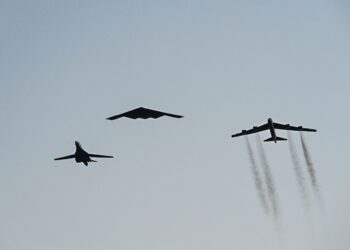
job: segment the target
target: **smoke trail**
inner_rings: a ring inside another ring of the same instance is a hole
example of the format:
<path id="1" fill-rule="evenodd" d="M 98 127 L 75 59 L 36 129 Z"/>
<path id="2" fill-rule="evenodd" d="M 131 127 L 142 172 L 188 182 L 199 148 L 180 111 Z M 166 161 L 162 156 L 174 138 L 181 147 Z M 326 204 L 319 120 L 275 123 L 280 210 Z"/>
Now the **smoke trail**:
<path id="1" fill-rule="evenodd" d="M 256 189 L 257 192 L 262 206 L 265 213 L 268 214 L 269 214 L 269 208 L 266 197 L 262 179 L 261 174 L 256 162 L 253 151 L 248 138 L 249 137 L 245 136 L 246 144 L 249 158 L 251 167 L 251 171 L 253 175 L 254 180 Z"/>
<path id="2" fill-rule="evenodd" d="M 305 177 L 302 170 L 299 158 L 297 152 L 292 135 L 291 134 L 289 130 L 288 133 L 288 139 L 290 152 L 292 160 L 294 173 L 296 178 L 301 195 L 304 203 L 306 207 L 309 207 L 310 203 L 309 196 L 307 190 L 306 182 Z"/>
<path id="3" fill-rule="evenodd" d="M 259 134 L 256 134 L 256 141 L 262 165 L 263 171 L 268 192 L 269 199 L 271 203 L 272 207 L 272 211 L 275 218 L 276 219 L 278 219 L 279 215 L 279 209 L 275 187 L 269 164 L 267 160 L 266 154 L 263 147 Z"/>
<path id="4" fill-rule="evenodd" d="M 312 163 L 311 157 L 302 132 L 301 131 L 300 135 L 303 152 L 305 160 L 307 167 L 308 172 L 310 177 L 313 189 L 313 190 L 319 201 L 320 205 L 322 205 L 322 201 L 316 173 L 313 162 Z"/>

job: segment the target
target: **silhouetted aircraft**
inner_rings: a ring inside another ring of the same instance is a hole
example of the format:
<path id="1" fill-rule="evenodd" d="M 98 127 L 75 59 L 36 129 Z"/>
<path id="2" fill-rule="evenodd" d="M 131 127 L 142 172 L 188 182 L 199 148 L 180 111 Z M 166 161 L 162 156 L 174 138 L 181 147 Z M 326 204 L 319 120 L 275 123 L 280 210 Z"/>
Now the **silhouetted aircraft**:
<path id="1" fill-rule="evenodd" d="M 232 135 L 232 137 L 236 137 L 260 132 L 266 130 L 270 130 L 271 136 L 272 137 L 265 140 L 264 141 L 266 142 L 273 141 L 277 144 L 277 141 L 284 141 L 288 139 L 286 139 L 281 137 L 277 137 L 276 134 L 275 130 L 278 129 L 284 130 L 299 131 L 316 132 L 317 130 L 316 129 L 304 128 L 301 126 L 296 127 L 294 126 L 290 126 L 289 124 L 285 124 L 285 125 L 273 122 L 271 118 L 267 119 L 267 123 L 258 127 L 256 126 L 249 130 L 243 130 L 241 131 L 243 132 Z"/>
<path id="2" fill-rule="evenodd" d="M 151 118 L 155 119 L 163 116 L 167 116 L 175 118 L 182 118 L 183 116 L 172 114 L 145 108 L 141 107 L 124 113 L 107 118 L 109 120 L 113 120 L 121 118 L 121 117 L 125 117 L 133 119 L 139 119 L 137 118 L 146 119 Z"/>
<path id="3" fill-rule="evenodd" d="M 113 158 L 113 156 L 100 155 L 94 154 L 90 154 L 88 153 L 83 149 L 78 141 L 75 141 L 76 149 L 76 150 L 75 154 L 62 157 L 54 159 L 55 160 L 62 160 L 74 158 L 77 163 L 83 162 L 86 167 L 88 164 L 88 162 L 97 162 L 93 160 L 92 161 L 91 157 L 100 158 Z"/>

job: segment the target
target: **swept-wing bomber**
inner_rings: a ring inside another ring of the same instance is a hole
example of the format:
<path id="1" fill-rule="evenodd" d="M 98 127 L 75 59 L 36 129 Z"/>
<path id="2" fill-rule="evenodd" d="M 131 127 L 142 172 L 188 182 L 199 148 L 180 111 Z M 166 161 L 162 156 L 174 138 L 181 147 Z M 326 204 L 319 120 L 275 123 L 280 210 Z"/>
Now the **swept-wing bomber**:
<path id="1" fill-rule="evenodd" d="M 283 124 L 275 123 L 270 117 L 267 121 L 267 123 L 260 126 L 255 126 L 251 129 L 247 130 L 242 130 L 242 132 L 232 135 L 232 137 L 237 137 L 239 136 L 252 134 L 267 130 L 270 130 L 271 136 L 271 137 L 263 141 L 268 142 L 272 141 L 276 143 L 278 142 L 276 141 L 284 141 L 288 139 L 276 136 L 276 129 L 287 130 L 296 131 L 317 132 L 317 129 L 305 128 L 301 126 L 292 126 L 288 124 Z"/>
<path id="2" fill-rule="evenodd" d="M 167 116 L 175 118 L 181 118 L 184 116 L 172 114 L 159 111 L 146 108 L 142 107 L 139 108 L 135 109 L 124 113 L 107 118 L 109 120 L 113 120 L 118 119 L 122 117 L 125 117 L 133 119 L 139 119 L 137 118 L 146 119 L 151 118 L 155 119 L 163 116 Z"/>
<path id="3" fill-rule="evenodd" d="M 94 154 L 90 154 L 88 153 L 83 149 L 78 141 L 75 141 L 76 149 L 76 150 L 75 154 L 62 157 L 54 159 L 55 160 L 62 160 L 74 158 L 77 163 L 83 162 L 86 167 L 88 164 L 88 162 L 97 162 L 93 160 L 92 161 L 91 157 L 100 158 L 113 158 L 113 156 L 100 155 Z"/>

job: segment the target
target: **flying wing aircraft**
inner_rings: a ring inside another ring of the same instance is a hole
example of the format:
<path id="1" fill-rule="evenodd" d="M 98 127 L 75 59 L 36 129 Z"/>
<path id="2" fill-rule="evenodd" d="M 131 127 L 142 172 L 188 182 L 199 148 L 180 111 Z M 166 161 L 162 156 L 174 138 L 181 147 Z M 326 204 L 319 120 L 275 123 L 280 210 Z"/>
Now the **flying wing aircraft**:
<path id="1" fill-rule="evenodd" d="M 88 153 L 83 149 L 78 141 L 75 141 L 76 149 L 76 150 L 75 154 L 62 157 L 54 159 L 55 160 L 62 160 L 74 158 L 77 163 L 83 162 L 86 167 L 88 164 L 88 162 L 97 162 L 93 160 L 92 161 L 91 157 L 100 158 L 113 158 L 113 156 L 100 155 L 94 154 L 90 154 Z"/>
<path id="2" fill-rule="evenodd" d="M 301 126 L 295 127 L 297 126 L 292 126 L 288 124 L 283 124 L 275 123 L 270 117 L 267 121 L 267 123 L 260 126 L 254 126 L 252 129 L 248 130 L 242 130 L 242 132 L 232 135 L 232 137 L 237 137 L 239 136 L 252 134 L 267 130 L 270 130 L 271 136 L 271 137 L 263 141 L 268 142 L 273 141 L 277 144 L 277 141 L 283 141 L 287 140 L 286 138 L 278 137 L 277 138 L 275 130 L 278 129 L 284 130 L 299 131 L 313 132 L 317 132 L 317 130 L 316 129 L 304 128 Z"/>
<path id="3" fill-rule="evenodd" d="M 155 110 L 149 109 L 142 107 L 135 109 L 124 113 L 107 118 L 109 120 L 113 120 L 118 119 L 122 117 L 125 117 L 133 119 L 139 119 L 137 118 L 146 119 L 151 118 L 155 119 L 163 116 L 167 116 L 175 118 L 182 118 L 183 116 L 167 113 Z"/>

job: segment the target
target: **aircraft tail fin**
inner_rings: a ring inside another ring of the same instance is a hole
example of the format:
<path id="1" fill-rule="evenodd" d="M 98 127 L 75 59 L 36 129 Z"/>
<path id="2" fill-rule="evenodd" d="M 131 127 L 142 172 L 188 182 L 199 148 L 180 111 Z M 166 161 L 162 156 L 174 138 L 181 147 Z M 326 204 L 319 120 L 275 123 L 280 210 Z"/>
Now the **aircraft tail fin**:
<path id="1" fill-rule="evenodd" d="M 285 141 L 288 139 L 280 137 L 276 137 L 276 141 Z M 272 137 L 270 138 L 269 138 L 263 141 L 267 142 L 271 142 L 274 141 L 274 138 Z"/>

